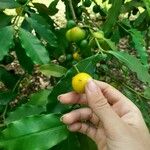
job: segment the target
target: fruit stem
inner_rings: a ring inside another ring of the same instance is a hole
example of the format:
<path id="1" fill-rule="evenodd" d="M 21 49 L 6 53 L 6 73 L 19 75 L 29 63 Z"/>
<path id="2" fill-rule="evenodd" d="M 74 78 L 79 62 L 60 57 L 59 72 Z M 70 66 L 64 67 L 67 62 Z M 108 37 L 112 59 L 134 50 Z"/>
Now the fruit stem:
<path id="1" fill-rule="evenodd" d="M 73 66 L 77 72 L 77 73 L 81 73 L 80 72 L 76 65 L 73 65 Z"/>
<path id="2" fill-rule="evenodd" d="M 7 111 L 8 105 L 8 103 L 5 107 L 4 111 L 2 115 L 3 121 L 5 124 L 5 116 Z"/>
<path id="3" fill-rule="evenodd" d="M 73 6 L 72 1 L 73 0 L 68 0 L 70 9 L 71 9 L 72 16 L 74 21 L 77 22 L 77 20 Z"/>
<path id="4" fill-rule="evenodd" d="M 100 51 L 102 55 L 104 50 L 101 48 L 101 47 L 97 39 L 98 38 L 94 38 L 99 50 L 99 53 Z"/>

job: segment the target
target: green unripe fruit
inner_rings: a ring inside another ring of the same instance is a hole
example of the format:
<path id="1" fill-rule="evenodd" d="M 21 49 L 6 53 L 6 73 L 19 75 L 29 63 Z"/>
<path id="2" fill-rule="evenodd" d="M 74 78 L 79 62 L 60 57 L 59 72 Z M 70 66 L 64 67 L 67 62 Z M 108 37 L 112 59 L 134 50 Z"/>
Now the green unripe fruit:
<path id="1" fill-rule="evenodd" d="M 103 31 L 96 31 L 98 32 L 93 32 L 93 37 L 99 39 L 103 39 L 104 38 L 104 34 Z"/>
<path id="2" fill-rule="evenodd" d="M 99 13 L 100 9 L 100 6 L 96 5 L 94 5 L 93 8 L 93 12 L 95 13 Z"/>
<path id="3" fill-rule="evenodd" d="M 76 42 L 80 41 L 85 38 L 86 34 L 86 32 L 82 29 L 79 27 L 75 27 L 71 29 L 66 32 L 66 37 L 68 41 Z"/>
<path id="4" fill-rule="evenodd" d="M 80 44 L 80 48 L 83 49 L 81 48 L 86 48 L 88 45 L 88 41 L 86 40 L 82 40 Z"/>
<path id="5" fill-rule="evenodd" d="M 66 57 L 66 60 L 70 61 L 72 59 L 72 55 L 70 54 L 69 53 Z"/>
<path id="6" fill-rule="evenodd" d="M 76 26 L 76 24 L 74 20 L 69 20 L 67 23 L 66 28 L 69 29 L 70 29 Z"/>
<path id="7" fill-rule="evenodd" d="M 90 0 L 84 0 L 83 5 L 86 7 L 90 7 L 92 3 L 92 1 Z"/>

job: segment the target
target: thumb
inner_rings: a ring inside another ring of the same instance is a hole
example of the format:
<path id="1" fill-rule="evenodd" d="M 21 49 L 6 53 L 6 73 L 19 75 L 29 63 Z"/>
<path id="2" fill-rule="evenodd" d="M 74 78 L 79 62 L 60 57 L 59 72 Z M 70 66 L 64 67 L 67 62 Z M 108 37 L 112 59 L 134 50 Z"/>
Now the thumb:
<path id="1" fill-rule="evenodd" d="M 94 113 L 98 116 L 102 123 L 104 127 L 105 128 L 109 130 L 109 129 L 112 130 L 112 128 L 116 128 L 116 123 L 117 125 L 117 129 L 119 124 L 122 125 L 121 120 L 117 114 L 113 111 L 107 100 L 102 93 L 101 90 L 96 84 L 93 80 L 89 80 L 89 81 L 86 87 L 85 91 L 89 107 L 93 110 Z"/>

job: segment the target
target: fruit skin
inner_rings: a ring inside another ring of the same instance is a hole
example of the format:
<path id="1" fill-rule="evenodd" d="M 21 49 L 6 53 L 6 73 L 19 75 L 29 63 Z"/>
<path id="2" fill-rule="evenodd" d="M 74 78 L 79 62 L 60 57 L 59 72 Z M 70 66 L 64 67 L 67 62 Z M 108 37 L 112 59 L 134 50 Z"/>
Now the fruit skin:
<path id="1" fill-rule="evenodd" d="M 86 34 L 86 32 L 82 29 L 79 27 L 75 27 L 71 29 L 66 32 L 66 37 L 68 41 L 76 42 L 80 41 L 85 38 Z"/>
<path id="2" fill-rule="evenodd" d="M 88 42 L 85 38 L 85 40 L 82 40 L 80 44 L 80 48 L 86 48 L 88 46 Z"/>
<path id="3" fill-rule="evenodd" d="M 70 29 L 76 26 L 76 24 L 74 20 L 69 20 L 67 23 L 66 28 L 69 29 Z"/>
<path id="4" fill-rule="evenodd" d="M 84 6 L 86 7 L 90 7 L 92 3 L 92 1 L 90 0 L 85 0 L 83 3 Z"/>
<path id="5" fill-rule="evenodd" d="M 100 9 L 100 6 L 98 5 L 94 5 L 93 8 L 93 12 L 95 13 L 99 13 Z"/>
<path id="6" fill-rule="evenodd" d="M 93 37 L 99 39 L 103 39 L 104 38 L 104 34 L 103 31 L 96 31 L 98 32 L 93 32 Z"/>
<path id="7" fill-rule="evenodd" d="M 85 87 L 89 79 L 93 79 L 92 78 L 89 74 L 82 72 L 80 73 L 79 73 L 72 78 L 72 86 L 75 92 L 76 91 L 78 93 L 84 93 L 85 91 Z"/>

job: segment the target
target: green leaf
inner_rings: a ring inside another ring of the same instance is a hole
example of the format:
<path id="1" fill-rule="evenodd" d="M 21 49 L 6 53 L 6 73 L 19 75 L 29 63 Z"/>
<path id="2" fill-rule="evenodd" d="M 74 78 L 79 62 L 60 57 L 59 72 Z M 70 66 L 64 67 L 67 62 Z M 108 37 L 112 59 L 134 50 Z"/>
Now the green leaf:
<path id="1" fill-rule="evenodd" d="M 144 6 L 142 2 L 132 1 L 128 1 L 130 2 L 126 2 L 123 6 L 122 4 L 122 9 L 121 13 L 127 13 L 131 11 L 135 8 L 142 7 Z"/>
<path id="2" fill-rule="evenodd" d="M 147 12 L 145 11 L 141 13 L 138 17 L 138 18 L 135 19 L 133 23 L 134 27 L 139 27 L 142 23 L 143 25 L 143 23 L 147 17 Z"/>
<path id="3" fill-rule="evenodd" d="M 20 28 L 19 32 L 19 36 L 21 43 L 22 46 L 25 50 L 27 55 L 32 59 L 35 64 L 47 64 L 50 60 L 49 61 L 49 56 L 47 51 L 43 45 L 41 43 L 37 37 L 36 37 L 32 34 L 25 30 L 21 28 Z"/>
<path id="4" fill-rule="evenodd" d="M 56 8 L 57 4 L 58 4 L 59 0 L 53 0 L 49 6 L 49 12 L 52 17 L 54 15 L 59 11 L 58 8 Z"/>
<path id="5" fill-rule="evenodd" d="M 45 14 L 46 13 L 48 15 L 50 15 L 49 10 L 46 5 L 45 5 L 41 3 L 33 3 L 34 7 L 38 10 L 38 12 Z"/>
<path id="6" fill-rule="evenodd" d="M 112 6 L 109 11 L 108 14 L 106 22 L 104 23 L 103 30 L 105 34 L 109 34 L 107 33 L 111 32 L 112 28 L 114 25 L 115 24 L 120 12 L 122 4 L 122 0 L 114 0 L 112 4 Z"/>
<path id="7" fill-rule="evenodd" d="M 27 117 L 21 120 L 16 121 L 8 125 L 6 129 L 5 129 L 1 132 L 0 141 L 0 149 L 11 150 L 37 150 L 45 150 L 50 148 L 56 145 L 67 138 L 68 134 L 68 132 L 64 124 L 61 123 L 58 116 L 53 114 L 49 114 L 47 115 L 39 115 Z"/>
<path id="8" fill-rule="evenodd" d="M 15 111 L 8 113 L 8 117 L 6 118 L 5 123 L 8 124 L 14 121 L 19 120 L 28 116 L 40 114 L 40 113 L 45 111 L 45 108 L 41 106 L 30 105 L 28 104 L 24 104 L 22 105 L 15 110 Z"/>
<path id="9" fill-rule="evenodd" d="M 15 8 L 21 6 L 14 0 L 0 0 L 0 9 L 7 9 L 5 8 L 10 9 Z"/>
<path id="10" fill-rule="evenodd" d="M 145 89 L 144 92 L 144 97 L 145 97 L 149 99 L 150 99 L 150 87 L 149 87 Z"/>
<path id="11" fill-rule="evenodd" d="M 97 150 L 97 147 L 95 143 L 89 138 L 85 135 L 79 133 L 78 135 L 78 139 L 80 143 L 80 150 Z"/>
<path id="12" fill-rule="evenodd" d="M 146 7 L 147 11 L 150 17 L 150 0 L 143 0 L 144 3 Z"/>
<path id="13" fill-rule="evenodd" d="M 8 124 L 12 122 L 12 121 L 19 120 L 25 117 L 33 115 L 39 114 L 45 111 L 46 110 L 46 106 L 48 98 L 48 96 L 50 92 L 49 90 L 42 90 L 38 92 L 31 95 L 28 102 L 27 103 L 22 105 L 12 112 L 8 113 L 8 117 L 6 119 L 5 123 Z"/>
<path id="14" fill-rule="evenodd" d="M 19 63 L 25 71 L 27 71 L 30 75 L 33 71 L 34 67 L 34 65 L 30 57 L 28 57 L 25 51 L 21 46 L 21 43 L 20 42 L 16 42 L 15 44 L 15 48 L 14 48 L 18 59 Z"/>
<path id="15" fill-rule="evenodd" d="M 55 35 L 50 29 L 51 28 L 47 27 L 49 26 L 41 23 L 40 22 L 37 18 L 36 20 L 33 18 L 26 18 L 26 19 L 31 25 L 35 30 L 44 40 L 48 42 L 50 46 L 55 47 L 57 47 L 57 39 Z"/>
<path id="16" fill-rule="evenodd" d="M 145 43 L 144 38 L 141 33 L 141 32 L 135 29 L 130 29 L 129 32 L 131 34 L 134 44 L 136 50 L 138 54 L 143 65 L 148 66 L 148 55 L 145 47 Z"/>
<path id="17" fill-rule="evenodd" d="M 15 99 L 13 98 L 15 98 L 17 94 L 12 91 L 8 90 L 10 91 L 1 91 L 0 94 L 0 105 L 6 105 L 11 101 Z"/>
<path id="18" fill-rule="evenodd" d="M 109 51 L 109 53 L 116 57 L 118 59 L 126 65 L 129 69 L 137 74 L 138 79 L 145 83 L 146 84 L 148 83 L 150 86 L 150 75 L 144 65 L 142 65 L 140 61 L 135 57 L 131 55 L 129 55 L 129 54 L 125 52 Z"/>
<path id="19" fill-rule="evenodd" d="M 12 17 L 13 16 L 7 16 L 5 13 L 1 12 L 0 13 L 0 28 L 7 26 L 11 21 Z"/>
<path id="20" fill-rule="evenodd" d="M 58 44 L 56 49 L 54 50 L 56 51 L 52 50 L 51 53 L 54 54 L 52 55 L 57 57 L 63 54 L 66 50 L 68 47 L 68 42 L 65 35 L 66 33 L 66 28 L 59 28 L 61 29 L 57 29 L 55 32 L 56 36 L 57 36 L 57 40 L 59 44 Z"/>
<path id="21" fill-rule="evenodd" d="M 66 140 L 61 142 L 61 143 L 57 145 L 50 149 L 51 150 L 80 150 L 80 145 L 77 135 L 77 133 L 72 133 L 70 132 Z"/>
<path id="22" fill-rule="evenodd" d="M 31 94 L 32 95 L 28 98 L 30 99 L 28 103 L 28 104 L 41 106 L 45 106 L 47 102 L 49 93 L 50 93 L 50 90 L 47 90 L 43 89 L 45 90 L 41 90 L 35 93 Z"/>
<path id="23" fill-rule="evenodd" d="M 12 73 L 11 73 L 5 69 L 5 68 L 0 66 L 0 81 L 1 81 L 5 84 L 7 88 L 11 89 L 14 88 L 14 87 L 20 78 L 19 76 Z"/>
<path id="24" fill-rule="evenodd" d="M 113 42 L 109 39 L 104 38 L 105 41 L 113 51 L 117 51 L 118 49 L 114 42 Z"/>
<path id="25" fill-rule="evenodd" d="M 77 133 L 70 133 L 67 139 L 54 147 L 49 150 L 97 150 L 96 144 L 89 138 L 88 139 L 87 135 L 85 135 Z"/>
<path id="26" fill-rule="evenodd" d="M 0 43 L 0 60 L 2 60 L 4 56 L 8 54 L 9 49 L 11 48 L 13 44 L 13 40 L 14 30 L 12 26 L 7 26 L 5 27 L 0 29 L 0 38 L 1 36 Z"/>
<path id="27" fill-rule="evenodd" d="M 48 98 L 47 111 L 50 112 L 58 112 L 62 113 L 68 111 L 69 108 L 70 110 L 69 106 L 68 106 L 61 104 L 60 103 L 57 99 L 58 95 L 60 95 L 60 94 L 68 92 L 72 90 L 72 84 L 71 86 L 72 77 L 76 74 L 78 73 L 76 72 L 75 68 L 71 68 L 71 69 L 67 71 L 66 75 L 62 78 L 54 88 L 50 94 Z M 95 71 L 96 65 L 96 64 L 101 58 L 100 59 L 100 55 L 94 55 L 79 62 L 76 66 L 80 72 L 86 72 L 90 74 L 92 77 Z"/>
<path id="28" fill-rule="evenodd" d="M 44 75 L 49 77 L 52 76 L 56 77 L 60 77 L 64 75 L 65 75 L 65 74 L 67 70 L 67 69 L 61 66 L 54 64 L 50 63 L 52 64 L 48 64 L 40 66 L 39 71 L 43 73 L 41 74 L 45 74 Z"/>

